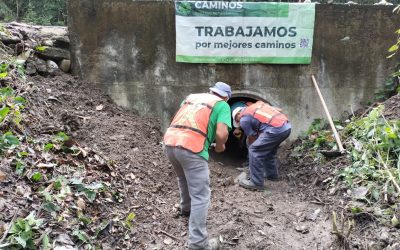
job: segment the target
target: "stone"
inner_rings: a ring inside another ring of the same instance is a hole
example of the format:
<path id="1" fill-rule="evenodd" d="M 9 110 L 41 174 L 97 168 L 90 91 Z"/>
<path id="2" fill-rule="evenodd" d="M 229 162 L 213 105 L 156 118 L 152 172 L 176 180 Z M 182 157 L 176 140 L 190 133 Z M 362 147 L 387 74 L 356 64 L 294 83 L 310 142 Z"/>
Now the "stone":
<path id="1" fill-rule="evenodd" d="M 28 75 L 35 75 L 37 71 L 35 65 L 32 61 L 28 61 L 26 64 L 25 73 Z"/>
<path id="2" fill-rule="evenodd" d="M 66 49 L 69 49 L 70 45 L 70 41 L 68 36 L 59 36 L 54 38 L 55 39 L 54 43 L 54 47 Z"/>
<path id="3" fill-rule="evenodd" d="M 26 51 L 24 51 L 20 54 L 17 56 L 16 61 L 16 62 L 21 64 L 25 64 L 25 63 L 29 57 L 30 57 L 31 53 L 32 50 L 30 49 Z"/>
<path id="4" fill-rule="evenodd" d="M 70 72 L 71 66 L 71 61 L 67 59 L 64 59 L 60 62 L 59 67 L 63 72 L 68 73 Z"/>
<path id="5" fill-rule="evenodd" d="M 383 229 L 379 237 L 379 239 L 380 241 L 388 244 L 389 243 L 390 235 L 389 237 L 389 232 L 385 229 Z"/>
<path id="6" fill-rule="evenodd" d="M 43 40 L 41 44 L 43 45 L 41 46 L 45 46 L 52 47 L 54 43 L 53 42 L 52 40 L 44 40 L 44 42 Z"/>
<path id="7" fill-rule="evenodd" d="M 6 45 L 11 44 L 15 44 L 21 42 L 21 39 L 18 37 L 6 34 L 6 33 L 0 31 L 0 41 Z"/>
<path id="8" fill-rule="evenodd" d="M 58 65 L 54 61 L 48 60 L 46 62 L 46 66 L 47 72 L 51 75 L 55 75 L 59 69 Z"/>
<path id="9" fill-rule="evenodd" d="M 62 60 L 63 59 L 70 59 L 70 54 L 69 50 L 58 48 L 52 47 L 48 47 L 42 51 L 37 51 L 38 56 L 43 59 L 52 60 L 58 62 Z"/>
<path id="10" fill-rule="evenodd" d="M 35 62 L 35 67 L 37 70 L 39 74 L 43 75 L 47 74 L 47 69 L 46 62 L 43 60 L 39 58 L 37 58 Z"/>

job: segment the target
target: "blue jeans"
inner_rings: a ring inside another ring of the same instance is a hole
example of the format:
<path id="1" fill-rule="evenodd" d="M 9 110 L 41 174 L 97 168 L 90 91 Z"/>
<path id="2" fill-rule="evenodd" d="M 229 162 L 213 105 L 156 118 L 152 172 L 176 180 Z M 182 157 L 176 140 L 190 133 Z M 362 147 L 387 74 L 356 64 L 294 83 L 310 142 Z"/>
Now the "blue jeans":
<path id="1" fill-rule="evenodd" d="M 165 149 L 166 154 L 174 168 L 178 182 L 180 194 L 180 205 L 181 211 L 190 212 L 189 225 L 189 238 L 188 243 L 189 249 L 203 249 L 208 243 L 208 237 L 206 225 L 206 221 L 211 195 L 208 164 L 206 160 L 198 155 L 179 148 L 166 146 Z"/>
<path id="2" fill-rule="evenodd" d="M 264 132 L 260 134 L 256 141 L 253 142 L 249 147 L 249 160 L 250 178 L 255 185 L 262 186 L 264 185 L 264 173 L 267 178 L 278 178 L 278 171 L 276 163 L 276 155 L 279 145 L 287 138 L 288 138 L 291 132 L 291 128 L 278 133 Z"/>

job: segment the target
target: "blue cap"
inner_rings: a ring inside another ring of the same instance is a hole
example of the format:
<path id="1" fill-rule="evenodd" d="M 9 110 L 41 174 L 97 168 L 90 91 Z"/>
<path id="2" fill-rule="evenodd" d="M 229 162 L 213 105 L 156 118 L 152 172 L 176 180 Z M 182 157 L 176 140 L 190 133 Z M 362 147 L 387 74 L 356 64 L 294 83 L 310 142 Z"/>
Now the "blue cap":
<path id="1" fill-rule="evenodd" d="M 219 95 L 223 97 L 226 97 L 231 98 L 231 88 L 228 84 L 221 82 L 217 82 L 213 87 L 209 88 L 210 90 L 211 91 L 218 94 Z"/>

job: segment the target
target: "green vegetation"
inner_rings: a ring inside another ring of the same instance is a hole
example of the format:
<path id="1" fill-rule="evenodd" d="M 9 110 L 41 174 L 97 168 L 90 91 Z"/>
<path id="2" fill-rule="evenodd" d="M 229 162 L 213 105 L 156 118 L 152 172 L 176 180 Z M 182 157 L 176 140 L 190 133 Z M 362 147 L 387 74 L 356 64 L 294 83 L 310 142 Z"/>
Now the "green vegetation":
<path id="1" fill-rule="evenodd" d="M 6 21 L 4 22 L 14 21 L 32 23 L 42 25 L 66 25 L 67 21 L 67 6 L 66 8 L 67 0 L 28 0 L 30 1 L 22 0 L 0 0 L 0 21 Z"/>
<path id="2" fill-rule="evenodd" d="M 383 106 L 381 105 L 371 111 L 368 116 L 360 119 L 355 119 L 345 128 L 344 135 L 348 138 L 347 151 L 351 159 L 352 164 L 339 171 L 339 175 L 348 186 L 363 191 L 357 198 L 371 205 L 376 202 L 380 202 L 382 206 L 376 207 L 374 212 L 376 216 L 381 216 L 388 221 L 394 216 L 394 212 L 400 199 L 400 136 L 400 120 L 386 120 L 383 114 Z M 362 212 L 362 210 L 353 208 L 352 213 Z"/>
<path id="3" fill-rule="evenodd" d="M 8 247 L 8 249 L 21 249 L 19 248 L 28 249 L 36 249 L 34 239 L 39 237 L 38 231 L 39 227 L 43 224 L 43 219 L 36 219 L 34 213 L 32 212 L 25 218 L 18 218 L 11 226 L 7 240 L 8 243 L 0 246 L 0 247 Z"/>
<path id="4" fill-rule="evenodd" d="M 397 205 L 400 201 L 400 119 L 388 120 L 383 115 L 384 106 L 380 105 L 370 111 L 368 115 L 364 117 L 353 117 L 344 128 L 336 123 L 336 127 L 341 130 L 341 135 L 342 139 L 345 143 L 346 150 L 345 161 L 340 161 L 334 170 L 335 176 L 331 181 L 331 186 L 334 187 L 341 183 L 345 184 L 349 190 L 352 190 L 351 196 L 354 200 L 363 201 L 364 206 L 349 206 L 349 212 L 355 214 L 364 213 L 369 213 L 373 216 L 380 219 L 382 223 L 396 227 L 400 225 L 395 213 Z M 298 159 L 304 159 L 309 156 L 318 164 L 323 164 L 326 160 L 318 151 L 324 149 L 337 150 L 333 136 L 331 131 L 327 129 L 327 123 L 320 119 L 316 119 L 312 124 L 310 128 L 305 135 L 301 137 L 300 142 L 295 148 L 292 155 Z"/>

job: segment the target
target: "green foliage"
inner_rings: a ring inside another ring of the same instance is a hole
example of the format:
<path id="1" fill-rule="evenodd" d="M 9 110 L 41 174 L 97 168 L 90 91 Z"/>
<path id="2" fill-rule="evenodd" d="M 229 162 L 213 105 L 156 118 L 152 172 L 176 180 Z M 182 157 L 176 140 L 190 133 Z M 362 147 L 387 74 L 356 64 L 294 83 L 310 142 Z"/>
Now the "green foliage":
<path id="1" fill-rule="evenodd" d="M 135 218 L 136 218 L 136 214 L 134 213 L 129 213 L 127 217 L 125 219 L 123 224 L 129 229 L 131 229 L 129 230 L 133 229 L 133 227 L 132 223 Z"/>
<path id="2" fill-rule="evenodd" d="M 335 140 L 332 130 L 331 130 L 327 121 L 323 119 L 315 119 L 310 126 L 308 130 L 304 134 L 299 137 L 300 141 L 300 145 L 296 146 L 293 151 L 292 156 L 297 157 L 303 157 L 304 155 L 303 151 L 307 151 L 309 155 L 317 161 L 323 160 L 323 156 L 317 151 L 322 150 L 327 150 L 336 149 L 337 146 Z M 339 122 L 335 121 L 335 125 L 338 130 L 344 129 Z"/>
<path id="3" fill-rule="evenodd" d="M 388 49 L 388 52 L 391 53 L 387 58 L 390 58 L 397 54 L 398 51 L 400 47 L 400 28 L 396 30 L 395 33 L 397 36 L 396 42 Z M 396 12 L 398 15 L 400 12 L 400 5 L 399 5 L 394 8 L 393 12 Z"/>
<path id="4" fill-rule="evenodd" d="M 393 183 L 393 181 L 400 185 L 400 120 L 386 120 L 383 115 L 384 106 L 380 105 L 372 110 L 367 117 L 359 119 L 354 119 L 345 129 L 345 136 L 351 138 L 351 142 L 346 146 L 349 153 L 353 164 L 343 169 L 339 173 L 341 178 L 351 187 L 365 187 L 368 191 L 366 195 L 366 201 L 371 202 L 386 200 L 396 201 L 399 202 L 399 194 L 396 193 L 396 188 Z M 389 171 L 394 178 L 392 181 L 389 173 Z M 383 195 L 390 198 L 382 199 Z"/>
<path id="5" fill-rule="evenodd" d="M 2 134 L 0 138 L 0 155 L 3 155 L 6 150 L 16 148 L 20 143 L 19 139 L 10 132 L 5 132 L 7 133 Z"/>
<path id="6" fill-rule="evenodd" d="M 397 69 L 393 74 L 392 72 L 391 77 L 386 80 L 384 85 L 383 88 L 375 92 L 375 98 L 377 101 L 381 101 L 385 100 L 398 93 L 400 93 L 400 64 L 399 66 L 398 64 Z"/>
<path id="7" fill-rule="evenodd" d="M 12 21 L 21 21 L 28 22 L 41 25 L 66 25 L 67 19 L 67 1 L 63 0 L 32 0 L 28 1 L 22 0 L 0 0 L 0 20 L 2 19 L 7 22 Z"/>
<path id="8" fill-rule="evenodd" d="M 42 174 L 40 172 L 36 172 L 31 176 L 31 180 L 34 182 L 38 182 L 42 180 Z"/>
<path id="9" fill-rule="evenodd" d="M 18 218 L 12 225 L 9 232 L 9 236 L 7 238 L 7 242 L 11 245 L 16 245 L 21 247 L 25 249 L 36 249 L 34 244 L 34 240 L 36 237 L 37 232 L 39 228 L 43 223 L 43 219 L 36 219 L 34 214 L 32 211 L 26 218 L 22 219 L 23 218 Z"/>
<path id="10" fill-rule="evenodd" d="M 13 124 L 18 126 L 20 123 L 22 119 L 21 110 L 24 109 L 24 106 L 26 102 L 24 98 L 20 96 L 16 96 L 13 89 L 9 87 L 3 87 L 5 88 L 0 88 L 0 128 L 3 127 L 7 127 L 7 125 L 9 125 Z"/>
<path id="11" fill-rule="evenodd" d="M 0 79 L 5 78 L 8 74 L 8 72 L 9 64 L 5 63 L 1 63 L 0 66 Z"/>
<path id="12" fill-rule="evenodd" d="M 81 179 L 74 179 L 72 180 L 71 181 L 71 185 L 72 185 L 76 188 L 77 192 L 82 192 L 90 202 L 93 202 L 95 200 L 97 192 L 103 189 L 104 187 L 105 186 L 101 183 L 84 184 Z"/>
<path id="13" fill-rule="evenodd" d="M 43 52 L 44 51 L 49 47 L 45 46 L 38 46 L 34 48 L 36 49 L 34 50 L 38 50 L 36 51 Z"/>

